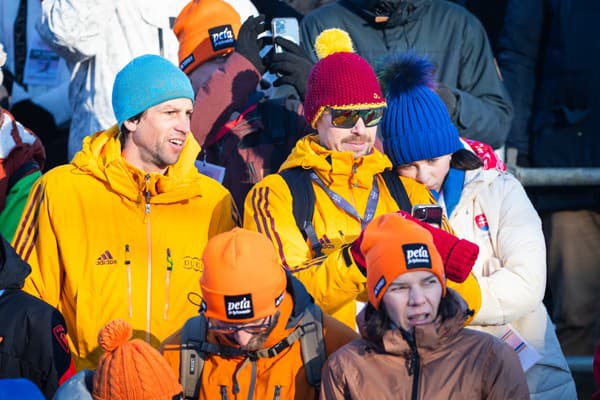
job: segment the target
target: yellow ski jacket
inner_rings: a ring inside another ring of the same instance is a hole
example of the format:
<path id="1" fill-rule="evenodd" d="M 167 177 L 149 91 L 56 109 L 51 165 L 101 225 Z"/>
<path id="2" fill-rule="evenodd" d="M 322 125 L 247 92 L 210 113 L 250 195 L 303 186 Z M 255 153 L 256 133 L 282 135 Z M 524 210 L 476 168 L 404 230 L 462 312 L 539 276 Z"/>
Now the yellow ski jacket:
<path id="1" fill-rule="evenodd" d="M 202 271 L 201 255 L 207 240 L 214 235 L 234 227 L 238 218 L 229 192 L 215 181 L 198 173 L 193 163 L 200 148 L 190 133 L 177 163 L 169 167 L 167 174 L 146 173 L 132 166 L 123 159 L 117 130 L 115 126 L 85 139 L 82 151 L 76 154 L 71 164 L 57 167 L 41 177 L 32 188 L 13 242 L 15 249 L 32 267 L 32 272 L 25 284 L 25 290 L 56 307 L 63 313 L 68 327 L 69 341 L 77 368 L 95 368 L 101 351 L 97 343 L 98 332 L 110 319 L 123 318 L 131 323 L 135 336 L 146 340 L 156 347 L 199 310 L 198 282 Z"/>
<path id="2" fill-rule="evenodd" d="M 360 272 L 347 248 L 361 232 L 361 222 L 337 206 L 323 189 L 313 182 L 315 194 L 315 208 L 313 216 L 313 226 L 322 245 L 323 257 L 315 258 L 311 248 L 297 227 L 293 212 L 291 192 L 283 178 L 278 173 L 266 177 L 254 186 L 246 198 L 244 209 L 244 227 L 265 234 L 274 244 L 283 265 L 290 270 L 302 282 L 321 308 L 349 326 L 355 328 L 356 301 L 367 301 L 366 286 L 366 277 Z M 332 151 L 320 146 L 317 134 L 302 138 L 282 166 L 281 170 L 297 167 L 313 170 L 327 187 L 353 205 L 359 213 L 363 213 L 372 190 L 374 176 L 378 175 L 379 198 L 374 217 L 399 210 L 397 204 L 387 187 L 381 173 L 392 166 L 388 158 L 376 149 L 368 155 L 354 159 L 353 153 Z M 471 275 L 462 285 L 449 281 L 449 286 L 454 288 L 466 299 L 470 309 L 479 310 L 481 295 L 476 279 Z M 412 204 L 433 204 L 435 200 L 425 186 L 412 179 L 400 177 Z M 444 221 L 444 229 L 451 231 L 448 222 Z"/>

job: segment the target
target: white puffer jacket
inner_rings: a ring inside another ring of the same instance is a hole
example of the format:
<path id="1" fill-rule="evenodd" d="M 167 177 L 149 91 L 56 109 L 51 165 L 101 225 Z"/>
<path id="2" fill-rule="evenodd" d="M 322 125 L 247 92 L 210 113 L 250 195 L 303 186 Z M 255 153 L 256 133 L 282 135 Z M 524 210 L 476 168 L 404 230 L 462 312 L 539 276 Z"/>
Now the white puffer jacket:
<path id="1" fill-rule="evenodd" d="M 37 30 L 67 62 L 72 72 L 69 96 L 73 110 L 69 141 L 69 159 L 81 148 L 83 137 L 100 130 L 106 129 L 116 123 L 111 101 L 113 83 L 117 72 L 134 57 L 145 54 L 155 54 L 162 55 L 177 65 L 178 42 L 171 28 L 172 23 L 188 0 L 44 0 L 41 20 Z M 162 35 L 162 51 L 160 41 L 158 35 Z"/>
<path id="2" fill-rule="evenodd" d="M 71 117 L 71 109 L 68 98 L 69 80 L 70 75 L 65 60 L 59 60 L 56 72 L 57 77 L 55 82 L 46 84 L 36 83 L 23 86 L 16 82 L 13 83 L 11 102 L 11 106 L 21 101 L 28 99 L 50 112 L 54 118 L 56 125 L 66 124 Z M 7 54 L 7 61 L 6 68 L 14 74 L 15 70 L 14 62 L 15 58 L 14 39 L 14 24 L 17 16 L 20 0 L 0 0 L 0 43 L 2 43 Z M 35 47 L 34 42 L 36 34 L 35 27 L 40 18 L 43 4 L 40 0 L 27 0 L 27 15 L 26 34 L 28 51 Z"/>
<path id="3" fill-rule="evenodd" d="M 462 195 L 449 220 L 457 235 L 479 244 L 480 252 L 473 270 L 481 287 L 482 295 L 481 309 L 470 327 L 492 333 L 499 326 L 510 324 L 543 358 L 526 373 L 532 399 L 576 399 L 575 387 L 567 364 L 557 339 L 554 327 L 542 302 L 546 281 L 546 250 L 540 220 L 523 187 L 513 175 L 499 170 L 482 168 L 466 172 Z"/>

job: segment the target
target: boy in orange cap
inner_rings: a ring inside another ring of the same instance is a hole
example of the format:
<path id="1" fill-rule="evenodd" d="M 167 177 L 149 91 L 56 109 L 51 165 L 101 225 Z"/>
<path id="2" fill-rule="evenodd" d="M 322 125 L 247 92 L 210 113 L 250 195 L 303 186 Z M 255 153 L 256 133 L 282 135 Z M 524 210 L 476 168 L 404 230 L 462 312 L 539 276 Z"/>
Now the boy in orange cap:
<path id="1" fill-rule="evenodd" d="M 354 332 L 328 315 L 323 314 L 299 282 L 284 271 L 269 240 L 260 234 L 235 227 L 232 231 L 215 236 L 208 244 L 203 254 L 204 272 L 200 282 L 203 295 L 201 315 L 188 321 L 183 329 L 164 342 L 163 354 L 179 376 L 187 396 L 194 399 L 308 399 L 315 398 L 320 383 L 321 369 L 327 355 L 357 337 Z M 201 327 L 194 330 L 189 327 L 196 323 Z M 185 353 L 191 349 L 191 356 Z"/>

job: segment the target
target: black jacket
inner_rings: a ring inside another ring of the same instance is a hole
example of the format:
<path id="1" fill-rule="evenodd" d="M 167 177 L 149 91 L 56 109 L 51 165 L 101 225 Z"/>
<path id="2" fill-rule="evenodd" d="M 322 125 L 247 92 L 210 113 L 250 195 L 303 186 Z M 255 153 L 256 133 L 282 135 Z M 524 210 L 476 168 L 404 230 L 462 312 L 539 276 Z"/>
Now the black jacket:
<path id="1" fill-rule="evenodd" d="M 42 391 L 47 398 L 52 398 L 60 383 L 73 374 L 74 370 L 66 335 L 66 326 L 62 315 L 57 310 L 41 300 L 21 291 L 25 279 L 31 271 L 30 266 L 17 256 L 13 248 L 2 238 L 0 249 L 0 291 L 5 290 L 0 296 L 0 364 L 0 378 L 11 378 L 22 377 L 33 381 Z"/>
<path id="2" fill-rule="evenodd" d="M 509 130 L 512 116 L 512 107 L 507 93 L 499 76 L 485 31 L 479 21 L 461 6 L 441 0 L 409 0 L 397 1 L 397 9 L 386 23 L 375 23 L 375 12 L 369 7 L 373 0 L 343 0 L 319 7 L 303 19 L 301 25 L 301 43 L 315 59 L 314 42 L 319 33 L 328 28 L 340 28 L 350 33 L 356 52 L 376 67 L 379 59 L 392 52 L 414 51 L 419 55 L 428 57 L 437 67 L 435 78 L 450 88 L 457 100 L 456 109 L 451 116 L 461 135 L 490 144 L 496 149 L 503 145 Z"/>
<path id="3" fill-rule="evenodd" d="M 532 167 L 600 167 L 600 43 L 597 39 L 600 34 L 598 19 L 600 12 L 600 2 L 587 0 L 510 0 L 506 12 L 506 24 L 499 40 L 498 60 L 508 89 L 514 104 L 514 119 L 507 143 L 528 156 Z M 554 189 L 555 195 L 544 197 L 543 204 L 536 202 L 536 207 L 550 210 L 564 208 L 600 208 L 600 187 L 585 188 L 577 187 L 572 190 Z"/>

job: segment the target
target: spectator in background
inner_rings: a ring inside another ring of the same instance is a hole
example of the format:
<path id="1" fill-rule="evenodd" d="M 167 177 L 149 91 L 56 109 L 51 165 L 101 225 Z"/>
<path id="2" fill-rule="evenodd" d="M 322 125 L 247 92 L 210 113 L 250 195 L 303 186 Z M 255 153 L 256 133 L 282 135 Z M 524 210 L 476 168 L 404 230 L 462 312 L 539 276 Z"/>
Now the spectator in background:
<path id="1" fill-rule="evenodd" d="M 193 105 L 193 91 L 187 76 L 168 60 L 157 55 L 144 55 L 134 59 L 117 74 L 113 90 L 113 106 L 118 125 L 84 139 L 83 150 L 78 153 L 71 164 L 55 168 L 42 176 L 33 187 L 14 239 L 15 247 L 23 258 L 32 265 L 33 271 L 24 288 L 63 311 L 70 334 L 70 343 L 78 369 L 94 366 L 100 354 L 94 339 L 102 326 L 112 319 L 127 317 L 135 330 L 135 335 L 156 346 L 198 310 L 186 297 L 198 289 L 196 284 L 202 270 L 200 259 L 205 242 L 215 234 L 229 230 L 237 223 L 237 213 L 227 190 L 211 179 L 199 174 L 194 165 L 200 147 L 189 132 L 189 120 Z"/>
<path id="2" fill-rule="evenodd" d="M 36 179 L 41 176 L 41 170 L 44 166 L 45 156 L 44 148 L 38 137 L 18 122 L 11 114 L 0 106 L 0 233 L 10 241 L 13 235 L 25 204 L 31 187 Z M 0 42 L 0 67 L 5 63 L 6 55 Z M 0 86 L 3 82 L 3 75 L 0 70 Z"/>
<path id="3" fill-rule="evenodd" d="M 600 167 L 600 67 L 600 41 L 592 39 L 600 34 L 600 2 L 559 0 L 550 2 L 541 0 L 521 1 L 510 0 L 507 7 L 504 29 L 499 41 L 498 60 L 515 108 L 515 116 L 506 146 L 518 149 L 518 163 L 523 166 L 567 168 L 575 167 L 592 168 Z M 548 274 L 551 298 L 548 300 L 562 348 L 567 355 L 591 355 L 600 336 L 600 238 L 600 185 L 567 187 L 561 185 L 530 189 L 533 202 L 541 215 L 548 248 Z"/>
<path id="4" fill-rule="evenodd" d="M 498 42 L 500 33 L 504 24 L 504 17 L 508 0 L 449 0 L 464 7 L 476 16 L 481 22 L 486 31 L 494 54 L 497 54 Z"/>
<path id="5" fill-rule="evenodd" d="M 73 115 L 70 128 L 68 148 L 68 157 L 70 161 L 77 151 L 81 149 L 82 141 L 85 136 L 108 128 L 116 122 L 111 109 L 110 96 L 116 73 L 134 57 L 144 54 L 155 54 L 163 56 L 175 63 L 177 59 L 177 41 L 171 29 L 176 16 L 189 0 L 174 0 L 170 1 L 156 0 L 139 1 L 97 0 L 43 0 L 42 5 L 42 16 L 38 29 L 41 36 L 66 60 L 71 72 L 69 95 Z"/>
<path id="6" fill-rule="evenodd" d="M 384 150 L 401 176 L 412 178 L 426 185 L 443 205 L 451 225 L 459 237 L 479 244 L 480 254 L 473 270 L 481 287 L 482 295 L 481 308 L 470 326 L 502 337 L 522 337 L 525 342 L 519 347 L 532 399 L 572 399 L 576 397 L 575 387 L 566 361 L 561 351 L 552 322 L 542 302 L 546 282 L 545 245 L 540 220 L 520 183 L 511 174 L 505 173 L 503 164 L 491 161 L 495 159 L 492 149 L 477 142 L 461 140 L 443 102 L 434 92 L 433 66 L 427 59 L 404 55 L 393 55 L 388 57 L 379 75 L 389 105 L 381 125 Z M 487 165 L 478 157 L 477 153 L 481 154 Z"/>
<path id="7" fill-rule="evenodd" d="M 429 57 L 436 67 L 436 80 L 442 84 L 436 89 L 449 107 L 450 117 L 463 136 L 490 144 L 494 149 L 503 146 L 510 127 L 512 107 L 495 62 L 485 31 L 477 19 L 462 7 L 445 1 L 431 0 L 341 0 L 322 6 L 305 17 L 301 25 L 301 42 L 314 59 L 313 43 L 319 32 L 329 28 L 340 28 L 347 31 L 352 38 L 357 53 L 376 66 L 378 60 L 390 52 L 412 52 Z"/>
<path id="8" fill-rule="evenodd" d="M 367 272 L 367 289 L 369 300 L 365 313 L 367 320 L 363 339 L 356 340 L 340 349 L 329 358 L 323 371 L 321 399 L 408 399 L 479 399 L 484 400 L 529 399 L 525 377 L 516 354 L 506 344 L 488 334 L 464 328 L 468 313 L 463 299 L 446 285 L 443 263 L 429 232 L 397 213 L 377 217 L 365 229 L 361 246 Z"/>
<path id="9" fill-rule="evenodd" d="M 41 300 L 22 291 L 23 283 L 32 270 L 16 253 L 2 235 L 0 235 L 0 321 L 0 379 L 9 378 L 25 378 L 37 385 L 47 399 L 51 399 L 59 386 L 74 374 L 75 370 L 67 342 L 67 331 L 64 319 L 59 311 Z M 16 386 L 12 391 L 13 398 L 29 399 L 32 397 L 19 397 Z"/>
<path id="10" fill-rule="evenodd" d="M 196 95 L 196 100 L 191 120 L 191 131 L 202 147 L 199 165 L 201 172 L 222 171 L 221 182 L 230 190 L 238 208 L 242 213 L 244 199 L 252 186 L 268 174 L 276 172 L 295 144 L 297 139 L 305 135 L 310 129 L 302 114 L 302 105 L 299 99 L 291 97 L 266 99 L 257 87 L 267 67 L 260 55 L 262 40 L 257 37 L 265 30 L 264 17 L 253 17 L 256 11 L 249 2 L 229 2 L 222 0 L 197 0 L 190 2 L 182 11 L 175 22 L 174 31 L 180 43 L 179 57 L 180 67 L 189 76 Z M 298 68 L 302 67 L 306 76 L 312 64 L 305 56 L 293 65 Z M 211 32 L 223 32 L 229 35 L 228 40 L 215 39 Z M 299 51 L 303 51 L 299 46 L 294 47 Z"/>
<path id="11" fill-rule="evenodd" d="M 137 339 L 129 340 L 132 335 L 132 327 L 126 320 L 118 319 L 106 324 L 98 335 L 97 341 L 104 352 L 98 363 L 96 371 L 86 370 L 81 371 L 65 383 L 56 394 L 54 400 L 162 400 L 183 400 L 182 388 L 173 372 L 158 351 L 142 340 Z"/>
<path id="12" fill-rule="evenodd" d="M 10 97 L 10 103 L 6 106 L 18 121 L 37 134 L 41 140 L 47 152 L 46 169 L 67 163 L 67 150 L 68 128 L 72 114 L 68 96 L 70 73 L 66 63 L 40 36 L 35 28 L 41 19 L 42 2 L 38 0 L 0 0 L 0 43 L 3 43 L 8 56 L 7 62 L 3 69 L 5 73 L 5 86 Z"/>

